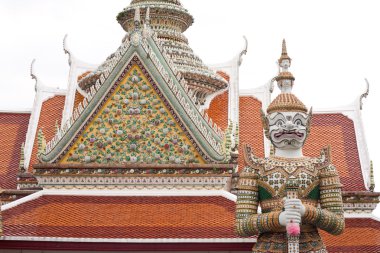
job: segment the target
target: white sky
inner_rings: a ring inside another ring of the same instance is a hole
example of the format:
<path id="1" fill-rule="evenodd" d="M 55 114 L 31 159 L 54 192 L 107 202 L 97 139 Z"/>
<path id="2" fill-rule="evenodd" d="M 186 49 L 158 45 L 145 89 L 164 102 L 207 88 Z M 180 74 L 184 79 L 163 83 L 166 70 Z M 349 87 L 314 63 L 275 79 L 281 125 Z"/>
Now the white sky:
<path id="1" fill-rule="evenodd" d="M 375 176 L 380 179 L 380 169 L 379 148 L 375 145 L 380 142 L 378 133 L 379 113 L 375 110 L 380 107 L 380 82 L 379 67 L 380 55 L 379 16 L 380 5 L 379 1 L 321 0 L 316 1 L 294 0 L 290 1 L 278 0 L 255 1 L 249 0 L 182 0 L 183 4 L 195 18 L 195 22 L 186 33 L 192 48 L 206 63 L 213 64 L 229 60 L 243 48 L 243 35 L 247 36 L 249 43 L 248 53 L 244 58 L 240 73 L 240 87 L 246 89 L 263 85 L 277 73 L 276 61 L 280 56 L 282 39 L 287 38 L 288 52 L 293 60 L 291 70 L 296 78 L 294 93 L 307 105 L 316 108 L 328 108 L 350 104 L 366 89 L 364 78 L 368 78 L 371 85 L 369 98 L 364 100 L 363 119 L 371 160 L 374 160 Z M 0 0 L 0 69 L 1 77 L 0 110 L 32 108 L 34 93 L 34 81 L 30 79 L 29 70 L 32 59 L 37 58 L 35 68 L 38 76 L 46 85 L 65 88 L 67 84 L 68 70 L 67 58 L 62 49 L 62 41 L 65 34 L 69 35 L 68 46 L 76 57 L 90 63 L 100 63 L 120 45 L 124 32 L 116 20 L 116 16 L 131 0 L 62 0 L 58 1 L 46 0 Z"/>

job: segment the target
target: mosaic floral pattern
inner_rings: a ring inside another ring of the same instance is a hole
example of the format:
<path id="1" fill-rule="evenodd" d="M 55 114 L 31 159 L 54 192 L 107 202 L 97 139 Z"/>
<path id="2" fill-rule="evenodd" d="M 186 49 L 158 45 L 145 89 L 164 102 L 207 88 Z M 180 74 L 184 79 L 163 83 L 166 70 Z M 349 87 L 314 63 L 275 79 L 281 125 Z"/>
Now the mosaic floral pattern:
<path id="1" fill-rule="evenodd" d="M 63 159 L 61 163 L 92 163 L 105 164 L 109 163 L 154 164 L 171 164 L 204 163 L 204 161 L 195 149 L 157 93 L 156 93 L 151 85 L 138 66 L 133 66 L 124 79 L 116 89 L 113 94 L 86 129 L 83 134 L 79 137 L 73 147 Z"/>

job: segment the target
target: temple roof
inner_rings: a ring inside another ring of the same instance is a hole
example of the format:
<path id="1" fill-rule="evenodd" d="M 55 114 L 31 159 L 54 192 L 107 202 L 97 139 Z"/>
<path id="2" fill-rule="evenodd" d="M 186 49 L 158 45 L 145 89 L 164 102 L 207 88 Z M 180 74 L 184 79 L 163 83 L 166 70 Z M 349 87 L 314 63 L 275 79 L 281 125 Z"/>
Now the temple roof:
<path id="1" fill-rule="evenodd" d="M 334 236 L 330 235 L 323 231 L 321 231 L 321 236 L 324 242 L 327 246 L 328 252 L 333 253 L 338 253 L 342 252 L 347 253 L 355 253 L 359 252 L 374 253 L 380 252 L 380 220 L 373 218 L 366 217 L 368 218 L 347 218 L 345 221 L 345 228 L 344 233 L 338 236 Z"/>
<path id="2" fill-rule="evenodd" d="M 39 98 L 43 88 L 37 87 L 36 102 L 32 114 L 0 114 L 0 124 L 2 141 L 0 163 L 1 169 L 0 188 L 15 188 L 18 170 L 22 162 L 21 147 L 29 124 L 27 141 L 29 145 L 26 166 L 30 177 L 18 182 L 18 186 L 35 179 L 32 174 L 45 182 L 45 190 L 34 193 L 25 191 L 19 196 L 30 195 L 2 206 L 2 221 L 4 236 L 0 242 L 0 248 L 58 249 L 79 250 L 96 250 L 99 246 L 109 250 L 135 249 L 140 250 L 155 250 L 158 243 L 161 250 L 211 250 L 250 251 L 257 238 L 240 238 L 234 234 L 235 196 L 221 189 L 228 189 L 235 163 L 225 160 L 227 137 L 221 132 L 230 129 L 230 102 L 238 101 L 236 109 L 239 120 L 234 121 L 234 141 L 239 143 L 238 169 L 244 168 L 242 147 L 249 143 L 257 156 L 263 157 L 268 154 L 269 147 L 262 130 L 260 109 L 265 110 L 270 102 L 269 88 L 265 87 L 264 95 L 239 95 L 238 83 L 232 100 L 227 73 L 215 74 L 193 53 L 183 32 L 193 23 L 193 18 L 178 0 L 134 0 L 118 16 L 118 21 L 128 33 L 120 47 L 97 69 L 83 64 L 70 68 L 70 86 L 68 92 L 51 90 Z M 363 213 L 372 211 L 380 194 L 368 192 L 366 184 L 364 148 L 361 121 L 355 118 L 358 112 L 345 110 L 317 111 L 313 117 L 311 133 L 304 148 L 304 155 L 316 157 L 324 146 L 332 147 L 332 161 L 339 171 L 344 193 L 343 197 L 345 210 L 362 212 L 347 219 L 345 232 L 337 237 L 321 232 L 330 252 L 380 252 L 380 222 Z M 49 143 L 39 165 L 38 157 L 40 139 L 39 128 Z M 144 164 L 150 157 L 147 146 L 155 148 L 156 160 Z M 287 71 L 282 71 L 277 80 L 294 80 Z M 170 149 L 175 155 L 187 153 L 195 156 L 186 156 L 184 160 L 167 153 Z M 208 101 L 210 106 L 200 109 L 199 105 L 209 94 Z M 238 70 L 241 59 L 225 69 Z M 281 59 L 289 59 L 284 42 Z M 136 133 L 134 126 L 145 126 L 146 130 Z M 141 157 L 132 157 L 133 152 L 141 148 Z M 172 188 L 180 181 L 181 190 Z M 78 72 L 91 71 L 77 78 Z M 76 60 L 69 52 L 71 64 Z M 81 190 L 73 190 L 76 182 Z M 50 186 L 61 190 L 46 190 Z M 122 114 L 124 122 L 118 122 Z M 182 142 L 189 145 L 174 145 Z M 140 17 L 134 13 L 140 13 L 145 19 Z M 131 162 L 136 158 L 139 164 Z M 17 192 L 9 191 L 8 196 Z M 153 114 L 157 118 L 148 118 Z"/>
<path id="3" fill-rule="evenodd" d="M 165 192 L 145 192 L 138 194 L 115 191 L 96 195 L 100 192 L 66 193 L 50 191 L 42 191 L 2 207 L 4 239 L 1 243 L 10 246 L 12 241 L 18 242 L 19 248 L 24 244 L 18 241 L 32 240 L 39 243 L 36 247 L 44 247 L 43 241 L 49 242 L 62 243 L 62 247 L 67 242 L 71 242 L 75 249 L 75 243 L 95 242 L 100 243 L 205 243 L 225 243 L 224 251 L 227 248 L 249 251 L 257 238 L 239 238 L 234 233 L 235 201 L 233 195 L 222 191 L 217 191 L 213 193 L 209 191 Z M 346 226 L 343 234 L 335 236 L 320 231 L 329 252 L 333 253 L 344 252 L 352 253 L 357 252 L 375 253 L 380 251 L 380 222 L 368 215 L 361 218 L 346 218 Z M 91 249 L 90 244 L 79 246 L 82 250 Z M 235 242 L 235 246 L 225 244 Z M 110 249 L 118 245 L 109 245 Z M 28 245 L 33 248 L 33 242 Z"/>
<path id="4" fill-rule="evenodd" d="M 30 112 L 28 113 L 0 112 L 0 148 L 1 152 L 0 159 L 0 188 L 5 189 L 16 189 L 17 185 L 17 175 L 20 169 L 21 151 L 22 145 L 25 141 L 25 137 L 27 132 L 30 116 Z"/>
<path id="5" fill-rule="evenodd" d="M 213 196 L 202 195 L 202 193 L 188 191 L 190 195 L 178 196 L 174 193 L 161 197 L 159 191 L 152 196 L 129 196 L 119 192 L 111 192 L 96 197 L 96 193 L 88 195 L 57 195 L 53 193 L 45 195 L 38 193 L 31 195 L 29 201 L 7 208 L 2 212 L 4 237 L 32 237 L 59 238 L 80 238 L 119 239 L 126 242 L 135 239 L 162 239 L 166 238 L 177 239 L 235 239 L 239 238 L 234 234 L 234 219 L 235 202 L 225 197 L 219 192 L 215 192 Z"/>
<path id="6" fill-rule="evenodd" d="M 65 101 L 65 96 L 57 95 L 42 102 L 41 110 L 39 114 L 37 129 L 37 132 L 33 143 L 33 147 L 29 164 L 27 171 L 30 172 L 32 171 L 32 166 L 39 162 L 37 157 L 39 148 L 38 141 L 38 131 L 41 129 L 45 139 L 50 140 L 55 136 L 57 128 L 57 124 L 61 125 L 62 114 Z"/>
<path id="7" fill-rule="evenodd" d="M 356 136 L 355 134 L 355 128 L 353 120 L 340 113 L 320 114 L 313 114 L 310 135 L 306 141 L 304 148 L 304 154 L 307 156 L 316 157 L 321 149 L 325 146 L 331 146 L 331 151 L 332 161 L 339 173 L 341 182 L 343 185 L 343 191 L 364 191 L 366 190 L 363 178 Z"/>

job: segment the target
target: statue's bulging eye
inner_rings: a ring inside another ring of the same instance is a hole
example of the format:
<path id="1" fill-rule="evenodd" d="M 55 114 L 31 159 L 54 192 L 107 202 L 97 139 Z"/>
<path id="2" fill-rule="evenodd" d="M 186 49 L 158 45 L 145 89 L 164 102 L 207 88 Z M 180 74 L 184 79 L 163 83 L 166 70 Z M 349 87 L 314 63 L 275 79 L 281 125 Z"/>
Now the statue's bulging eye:
<path id="1" fill-rule="evenodd" d="M 300 119 L 297 119 L 294 123 L 298 126 L 302 125 L 302 123 Z"/>
<path id="2" fill-rule="evenodd" d="M 282 127 L 284 124 L 285 123 L 281 120 L 279 120 L 278 122 L 277 120 L 277 125 L 278 127 Z"/>

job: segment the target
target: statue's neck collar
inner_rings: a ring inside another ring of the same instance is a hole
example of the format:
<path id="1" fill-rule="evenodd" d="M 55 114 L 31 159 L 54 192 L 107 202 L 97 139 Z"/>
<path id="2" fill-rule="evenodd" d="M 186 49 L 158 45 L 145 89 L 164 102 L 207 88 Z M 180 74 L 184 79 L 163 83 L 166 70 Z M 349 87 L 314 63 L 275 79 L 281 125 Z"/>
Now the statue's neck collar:
<path id="1" fill-rule="evenodd" d="M 284 158 L 287 159 L 291 159 L 304 158 L 302 150 L 302 148 L 299 149 L 291 150 L 276 149 L 275 154 L 276 157 Z"/>

